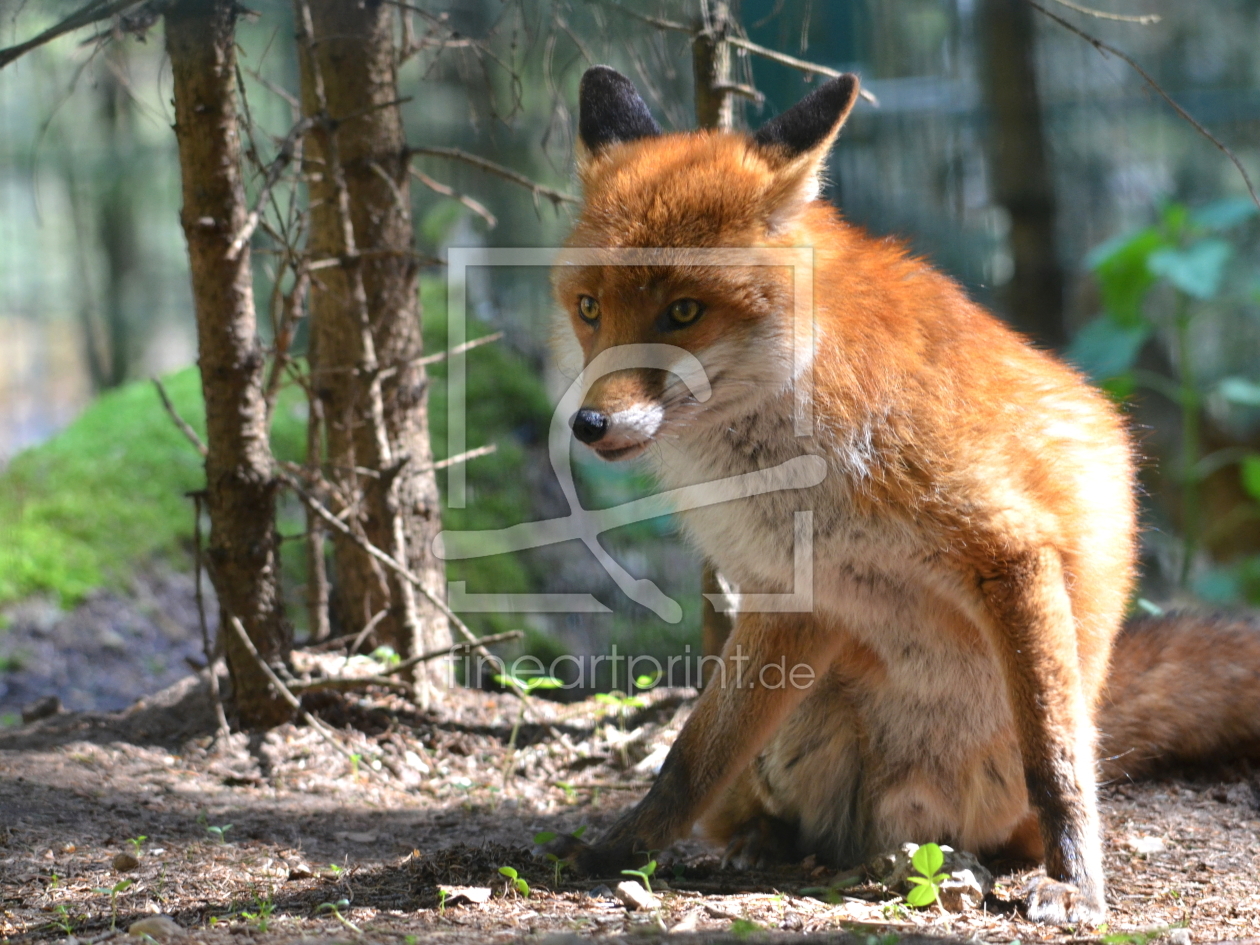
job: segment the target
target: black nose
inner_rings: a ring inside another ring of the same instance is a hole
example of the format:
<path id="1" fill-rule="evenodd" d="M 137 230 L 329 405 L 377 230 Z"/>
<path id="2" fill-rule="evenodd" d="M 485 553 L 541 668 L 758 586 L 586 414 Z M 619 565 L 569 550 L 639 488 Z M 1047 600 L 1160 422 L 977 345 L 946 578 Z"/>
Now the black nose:
<path id="1" fill-rule="evenodd" d="M 593 444 L 602 438 L 608 427 L 608 416 L 596 410 L 588 408 L 582 408 L 574 414 L 570 421 L 571 427 L 576 438 L 586 444 Z"/>

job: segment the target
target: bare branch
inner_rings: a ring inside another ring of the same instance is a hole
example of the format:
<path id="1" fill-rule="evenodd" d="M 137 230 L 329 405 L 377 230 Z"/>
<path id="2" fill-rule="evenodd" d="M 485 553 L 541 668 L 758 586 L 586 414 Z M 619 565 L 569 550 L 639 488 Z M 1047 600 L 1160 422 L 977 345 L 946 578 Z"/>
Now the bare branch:
<path id="1" fill-rule="evenodd" d="M 201 524 L 202 502 L 206 494 L 202 490 L 191 493 L 194 503 L 194 593 L 208 677 L 208 684 L 217 724 L 216 739 L 226 739 L 230 734 L 230 728 L 225 715 L 217 674 L 215 648 L 211 643 L 206 617 L 202 584 L 202 533 Z"/>
<path id="2" fill-rule="evenodd" d="M 258 226 L 264 206 L 272 189 L 294 157 L 298 146 L 302 138 L 314 124 L 314 120 L 310 118 L 303 118 L 296 122 L 283 140 L 277 155 L 268 166 L 263 184 L 256 198 L 254 206 L 249 213 L 244 224 L 234 237 L 226 255 L 229 260 L 235 260 Z"/>
<path id="3" fill-rule="evenodd" d="M 298 712 L 305 721 L 340 753 L 353 762 L 355 755 L 342 745 L 331 729 L 302 707 L 299 700 L 261 656 L 238 618 L 233 615 L 229 621 L 230 626 L 235 630 L 242 644 L 282 699 Z M 359 770 L 372 770 L 370 766 L 360 766 Z"/>
<path id="4" fill-rule="evenodd" d="M 386 379 L 394 374 L 403 366 L 414 363 L 422 366 L 426 366 L 444 361 L 449 357 L 474 349 L 499 340 L 504 337 L 504 333 L 499 331 L 461 344 L 452 349 L 405 360 L 399 364 L 395 364 L 381 370 L 381 378 Z"/>
<path id="5" fill-rule="evenodd" d="M 696 32 L 692 26 L 644 14 L 624 6 L 611 0 L 602 0 L 603 5 L 643 22 L 660 29 L 692 33 Z"/>
<path id="6" fill-rule="evenodd" d="M 1145 25 L 1161 22 L 1162 17 L 1157 14 L 1133 15 L 1116 14 L 1079 5 L 1067 0 L 1054 0 L 1054 2 L 1080 13 L 1101 19 L 1134 23 Z"/>
<path id="7" fill-rule="evenodd" d="M 358 545 L 371 556 L 385 565 L 413 586 L 446 616 L 478 653 L 488 659 L 492 658 L 489 651 L 479 644 L 475 635 L 445 602 L 432 593 L 417 576 L 395 558 L 373 545 L 364 537 L 355 532 L 309 493 L 296 478 L 285 472 L 278 472 L 278 478 L 291 488 L 317 515 L 336 530 Z M 510 683 L 509 688 L 519 697 L 524 698 L 524 694 L 520 687 Z"/>
<path id="8" fill-rule="evenodd" d="M 161 380 L 155 376 L 152 380 L 158 392 L 164 407 L 176 426 L 189 440 L 203 458 L 208 455 L 208 448 L 195 430 L 180 416 L 169 397 Z"/>
<path id="9" fill-rule="evenodd" d="M 375 675 L 364 677 L 329 677 L 291 683 L 288 688 L 294 693 L 303 693 L 323 690 L 352 691 L 372 686 L 387 688 L 406 693 L 412 692 L 413 687 L 396 679 L 392 679 L 385 676 Z"/>
<path id="10" fill-rule="evenodd" d="M 1120 50 L 1082 30 L 1062 17 L 1048 10 L 1034 0 L 1025 0 L 1030 6 L 1089 43 L 1102 53 L 1116 56 L 1136 71 L 1152 90 L 1168 103 L 1177 114 L 1225 155 L 1238 170 L 1254 203 L 1260 208 L 1260 198 L 1245 167 L 1231 149 L 1218 139 L 1173 99 L 1155 80 L 1147 71 L 1132 58 Z"/>
<path id="11" fill-rule="evenodd" d="M 802 71 L 826 76 L 832 78 L 838 77 L 843 74 L 837 70 L 764 47 L 745 38 L 736 36 L 727 36 L 724 40 L 732 45 L 762 57 Z M 860 96 L 878 108 L 879 102 L 875 95 L 862 87 L 859 91 Z"/>
<path id="12" fill-rule="evenodd" d="M 443 196 L 456 200 L 482 218 L 491 229 L 497 226 L 497 218 L 484 205 L 472 198 L 456 191 L 452 188 L 435 180 L 413 166 L 409 170 L 412 176 L 429 189 Z"/>
<path id="13" fill-rule="evenodd" d="M 497 453 L 497 444 L 492 444 L 472 449 L 441 460 L 435 461 L 430 468 L 439 470 L 480 457 Z"/>
<path id="14" fill-rule="evenodd" d="M 482 647 L 512 640 L 523 638 L 525 634 L 520 630 L 513 630 L 480 638 L 474 642 L 455 643 L 448 647 L 432 651 L 409 658 L 390 668 L 383 674 L 388 677 L 399 674 L 419 663 L 426 662 L 446 656 L 450 656 L 460 651 L 467 651 L 478 646 Z"/>
<path id="15" fill-rule="evenodd" d="M 28 52 L 73 31 L 101 20 L 109 18 L 139 4 L 143 0 L 95 0 L 38 35 L 22 43 L 0 50 L 0 70 Z"/>
<path id="16" fill-rule="evenodd" d="M 409 154 L 440 157 L 465 162 L 484 171 L 501 177 L 533 191 L 535 195 L 544 197 L 556 204 L 565 203 L 580 204 L 580 198 L 575 196 L 543 185 L 509 168 L 459 149 L 443 147 L 409 147 Z"/>

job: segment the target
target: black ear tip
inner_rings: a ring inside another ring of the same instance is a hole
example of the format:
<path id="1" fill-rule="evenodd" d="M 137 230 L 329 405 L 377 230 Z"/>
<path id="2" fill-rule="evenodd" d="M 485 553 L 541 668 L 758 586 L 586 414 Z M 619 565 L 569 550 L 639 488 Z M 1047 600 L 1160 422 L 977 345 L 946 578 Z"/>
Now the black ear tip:
<path id="1" fill-rule="evenodd" d="M 858 76 L 852 73 L 846 73 L 829 80 L 813 90 L 794 106 L 764 125 L 753 138 L 759 145 L 783 147 L 793 154 L 798 154 L 811 149 L 825 139 L 838 122 L 842 121 L 856 101 L 860 84 Z"/>
<path id="2" fill-rule="evenodd" d="M 609 66 L 598 65 L 587 69 L 581 80 L 579 90 L 579 134 L 583 142 L 593 154 L 604 147 L 620 141 L 629 141 L 660 134 L 660 129 L 631 81 Z"/>

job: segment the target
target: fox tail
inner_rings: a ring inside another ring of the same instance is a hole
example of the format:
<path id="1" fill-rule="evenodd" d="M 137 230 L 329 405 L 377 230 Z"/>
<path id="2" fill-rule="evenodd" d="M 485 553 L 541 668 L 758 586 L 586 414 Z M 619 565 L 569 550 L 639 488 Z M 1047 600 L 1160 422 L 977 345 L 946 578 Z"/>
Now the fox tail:
<path id="1" fill-rule="evenodd" d="M 1184 612 L 1130 620 L 1115 641 L 1108 678 L 1098 713 L 1100 769 L 1104 780 L 1123 779 L 1151 773 L 1168 764 L 1206 762 L 1260 752 L 1260 620 L 1245 617 L 1208 615 Z"/>

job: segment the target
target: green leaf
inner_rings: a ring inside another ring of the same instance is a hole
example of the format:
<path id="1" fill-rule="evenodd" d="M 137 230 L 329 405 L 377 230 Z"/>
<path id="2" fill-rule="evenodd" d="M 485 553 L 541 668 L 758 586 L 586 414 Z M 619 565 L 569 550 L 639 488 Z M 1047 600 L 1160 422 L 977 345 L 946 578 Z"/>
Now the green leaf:
<path id="1" fill-rule="evenodd" d="M 544 845 L 557 838 L 557 833 L 550 831 L 543 831 L 534 835 L 533 842 L 538 845 Z"/>
<path id="2" fill-rule="evenodd" d="M 907 876 L 906 881 L 915 885 L 931 884 L 932 880 L 925 876 Z"/>
<path id="3" fill-rule="evenodd" d="M 554 677 L 547 677 L 546 676 L 532 678 L 524 682 L 524 687 L 529 693 L 539 689 L 550 690 L 563 688 L 564 684 L 562 680 Z"/>
<path id="4" fill-rule="evenodd" d="M 1122 326 L 1133 327 L 1143 323 L 1142 303 L 1155 278 L 1146 265 L 1151 254 L 1171 245 L 1159 228 L 1151 227 L 1107 241 L 1096 248 L 1086 257 L 1086 265 L 1096 273 L 1102 293 L 1104 310 Z"/>
<path id="5" fill-rule="evenodd" d="M 499 868 L 498 872 L 508 878 L 514 880 L 518 879 L 518 873 L 514 868 L 506 866 Z"/>
<path id="6" fill-rule="evenodd" d="M 581 837 L 587 830 L 589 825 L 581 825 L 579 828 L 572 832 L 572 836 L 575 838 L 580 839 Z"/>
<path id="7" fill-rule="evenodd" d="M 1165 248 L 1152 253 L 1147 262 L 1149 271 L 1155 275 L 1166 279 L 1178 289 L 1195 298 L 1205 300 L 1214 297 L 1219 290 L 1226 264 L 1233 254 L 1233 247 L 1226 241 L 1216 238 L 1208 238 L 1197 241 L 1185 249 Z"/>
<path id="8" fill-rule="evenodd" d="M 935 885 L 929 884 L 925 885 L 917 886 L 909 891 L 906 896 L 906 901 L 909 905 L 919 908 L 928 906 L 937 900 L 937 889 Z"/>
<path id="9" fill-rule="evenodd" d="M 1189 217 L 1196 226 L 1212 231 L 1220 231 L 1232 228 L 1260 212 L 1256 205 L 1250 198 L 1238 196 L 1221 199 L 1205 205 L 1193 211 Z"/>
<path id="10" fill-rule="evenodd" d="M 1103 315 L 1088 324 L 1078 332 L 1066 351 L 1066 355 L 1093 379 L 1100 382 L 1122 375 L 1132 367 L 1143 345 L 1150 336 L 1152 329 L 1150 323 L 1142 321 L 1127 327 L 1109 315 Z"/>
<path id="11" fill-rule="evenodd" d="M 934 877 L 941 869 L 944 863 L 944 854 L 938 845 L 934 843 L 928 843 L 920 846 L 912 857 L 912 864 L 917 871 L 927 877 Z"/>
<path id="12" fill-rule="evenodd" d="M 1260 454 L 1253 453 L 1244 457 L 1240 465 L 1241 480 L 1245 491 L 1255 500 L 1260 501 Z"/>
<path id="13" fill-rule="evenodd" d="M 1217 393 L 1226 401 L 1233 404 L 1250 407 L 1260 407 L 1260 384 L 1245 378 L 1236 376 L 1223 378 L 1218 384 Z"/>

